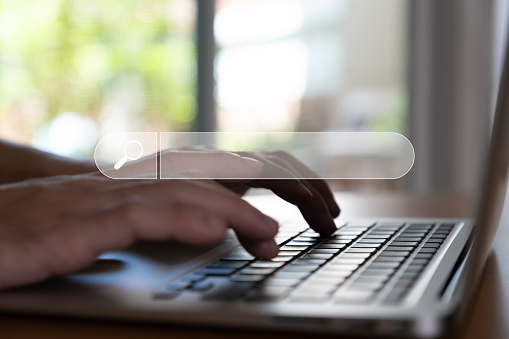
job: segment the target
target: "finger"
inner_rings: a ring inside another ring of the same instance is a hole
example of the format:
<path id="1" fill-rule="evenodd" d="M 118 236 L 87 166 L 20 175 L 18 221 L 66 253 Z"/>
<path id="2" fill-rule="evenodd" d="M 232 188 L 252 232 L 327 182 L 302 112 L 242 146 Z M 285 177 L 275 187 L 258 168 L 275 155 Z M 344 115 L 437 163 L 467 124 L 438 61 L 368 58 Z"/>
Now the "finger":
<path id="1" fill-rule="evenodd" d="M 263 170 L 260 176 L 260 178 L 248 183 L 251 187 L 257 187 L 269 189 L 283 199 L 293 204 L 299 204 L 311 199 L 312 197 L 312 193 L 303 182 L 298 179 L 291 170 L 290 166 L 286 167 L 275 162 L 267 156 L 260 156 L 259 154 L 253 153 L 241 152 L 241 154 L 247 157 L 251 157 L 263 163 Z"/>
<path id="2" fill-rule="evenodd" d="M 120 197 L 133 197 L 137 196 L 149 201 L 157 201 L 168 206 L 181 205 L 192 207 L 200 211 L 212 214 L 224 219 L 231 228 L 238 234 L 244 237 L 256 240 L 266 240 L 274 238 L 278 230 L 278 226 L 277 222 L 262 213 L 232 192 L 214 181 L 208 180 L 169 180 L 167 181 L 153 182 L 115 192 L 114 199 L 123 199 Z"/>
<path id="3" fill-rule="evenodd" d="M 300 201 L 294 197 L 299 196 L 297 192 L 297 187 L 294 180 L 281 179 L 277 180 L 266 179 L 268 180 L 255 180 L 257 187 L 263 187 L 269 189 L 282 199 L 296 205 L 299 209 L 302 215 L 309 225 L 316 231 L 324 235 L 330 235 L 337 229 L 332 216 L 323 197 L 310 185 L 307 192 L 311 192 L 311 198 Z"/>
<path id="4" fill-rule="evenodd" d="M 92 240 L 97 236 L 96 231 L 102 230 L 102 242 L 95 243 L 95 251 L 101 252 L 113 249 L 112 246 L 123 247 L 131 243 L 132 239 L 151 240 L 175 240 L 183 243 L 199 245 L 215 243 L 223 239 L 229 225 L 227 220 L 212 214 L 201 212 L 192 207 L 185 206 L 177 208 L 164 209 L 159 206 L 154 206 L 138 202 L 127 204 L 115 209 L 110 213 L 106 215 L 106 222 L 112 224 L 110 232 L 104 233 L 105 229 L 108 230 L 108 226 L 97 222 L 93 224 L 98 229 L 87 237 Z M 253 239 L 252 235 L 236 232 L 242 244 L 252 255 L 262 258 L 272 258 L 278 253 L 278 247 L 272 237 L 262 240 Z M 133 236 L 126 238 L 125 232 L 130 232 Z M 125 239 L 118 244 L 115 239 Z M 121 224 L 117 221 L 121 217 Z M 120 226 L 122 224 L 128 228 Z"/>
<path id="5" fill-rule="evenodd" d="M 45 240 L 53 248 L 52 252 L 66 253 L 60 260 L 47 260 L 45 266 L 52 274 L 64 274 L 82 268 L 91 262 L 99 255 L 104 252 L 123 248 L 132 244 L 137 240 L 174 240 L 189 244 L 209 244 L 219 241 L 224 237 L 227 227 L 226 222 L 212 215 L 201 213 L 196 213 L 196 209 L 182 208 L 176 208 L 170 209 L 144 202 L 134 200 L 119 206 L 84 217 L 69 227 L 61 228 L 48 236 Z"/>
<path id="6" fill-rule="evenodd" d="M 247 237 L 237 236 L 243 247 L 250 253 L 256 257 L 262 259 L 272 259 L 277 255 L 279 251 L 279 247 L 275 240 L 271 239 L 263 241 L 254 241 Z"/>
<path id="7" fill-rule="evenodd" d="M 323 196 L 318 192 L 314 186 L 310 185 L 307 181 L 302 181 L 307 188 L 312 194 L 311 198 L 296 204 L 304 218 L 313 229 L 321 234 L 328 235 L 332 234 L 336 229 L 335 223 L 325 200 Z M 272 160 L 290 170 L 294 171 L 293 167 L 281 158 L 276 158 Z M 291 191 L 286 191 L 284 192 L 280 192 L 280 197 L 288 201 L 291 199 Z M 290 184 L 292 184 L 293 180 L 283 180 Z"/>
<path id="8" fill-rule="evenodd" d="M 161 154 L 161 171 L 166 173 L 186 171 L 196 171 L 203 174 L 203 178 L 218 179 L 222 178 L 229 179 L 257 178 L 262 171 L 263 165 L 258 161 L 251 158 L 244 158 L 234 153 L 219 151 L 184 151 L 174 150 L 172 151 L 166 151 Z M 164 178 L 174 178 L 170 176 Z"/>
<path id="9" fill-rule="evenodd" d="M 290 154 L 286 152 L 280 151 L 271 153 L 283 159 L 299 174 L 296 175 L 300 178 L 303 178 L 306 183 L 314 188 L 323 198 L 329 209 L 331 216 L 335 218 L 340 215 L 340 209 L 338 205 L 335 200 L 334 195 L 330 187 L 325 180 L 319 178 L 317 174 L 304 164 Z"/>
<path id="10" fill-rule="evenodd" d="M 214 243 L 223 239 L 228 226 L 225 220 L 212 214 L 204 212 L 188 206 L 177 206 L 169 207 L 163 204 L 156 205 L 149 202 L 139 201 L 132 201 L 115 208 L 106 213 L 102 216 L 105 223 L 111 224 L 112 233 L 117 232 L 116 236 L 124 237 L 123 232 L 130 232 L 132 237 L 137 240 L 174 240 L 189 244 L 197 245 Z M 91 227 L 97 227 L 97 223 L 95 225 Z"/>

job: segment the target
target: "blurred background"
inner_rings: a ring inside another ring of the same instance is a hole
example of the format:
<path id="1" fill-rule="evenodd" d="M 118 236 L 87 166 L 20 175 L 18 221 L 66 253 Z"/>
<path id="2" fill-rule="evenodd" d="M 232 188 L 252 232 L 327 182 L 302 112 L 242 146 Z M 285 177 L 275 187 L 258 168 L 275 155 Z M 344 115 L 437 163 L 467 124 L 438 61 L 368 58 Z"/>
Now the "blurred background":
<path id="1" fill-rule="evenodd" d="M 488 134 L 500 67 L 509 0 L 302 0 L 1 0 L 0 5 L 0 138 L 77 158 L 92 158 L 95 146 L 100 138 L 112 132 L 178 132 L 201 131 L 242 132 L 298 132 L 345 131 L 396 132 L 405 135 L 415 146 L 416 162 L 411 173 L 401 180 L 336 181 L 335 188 L 352 190 L 445 190 L 468 191 L 474 188 Z"/>

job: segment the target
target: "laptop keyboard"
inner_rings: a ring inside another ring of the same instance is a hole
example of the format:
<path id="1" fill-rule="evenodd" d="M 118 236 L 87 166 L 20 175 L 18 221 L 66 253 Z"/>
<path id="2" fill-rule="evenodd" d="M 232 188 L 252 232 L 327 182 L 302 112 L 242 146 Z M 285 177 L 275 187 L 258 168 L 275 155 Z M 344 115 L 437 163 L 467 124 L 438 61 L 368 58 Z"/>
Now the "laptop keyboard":
<path id="1" fill-rule="evenodd" d="M 378 302 L 385 304 L 396 304 L 401 302 L 454 227 L 454 223 L 435 224 L 431 223 L 348 223 L 341 227 L 331 237 L 323 237 L 302 224 L 284 225 L 275 239 L 281 247 L 279 255 L 271 260 L 262 260 L 255 258 L 243 249 L 237 249 L 219 260 L 179 278 L 154 294 L 155 299 L 173 299 L 185 292 L 198 293 L 204 300 L 217 301 L 228 301 L 243 300 L 252 302 L 261 301 L 284 300 L 291 302 L 319 303 L 328 302 L 359 304 Z"/>

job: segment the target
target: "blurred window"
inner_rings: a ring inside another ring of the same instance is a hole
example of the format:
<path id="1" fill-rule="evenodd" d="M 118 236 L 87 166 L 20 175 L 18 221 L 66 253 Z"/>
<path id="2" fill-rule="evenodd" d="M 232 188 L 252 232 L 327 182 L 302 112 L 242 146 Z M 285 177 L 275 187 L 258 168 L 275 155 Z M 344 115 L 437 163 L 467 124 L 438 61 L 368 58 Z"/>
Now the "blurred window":
<path id="1" fill-rule="evenodd" d="M 316 131 L 337 130 L 360 131 L 388 131 L 401 132 L 405 129 L 407 111 L 406 72 L 406 26 L 408 1 L 404 0 L 217 0 L 217 11 L 215 25 L 215 34 L 219 49 L 216 64 L 218 115 L 218 129 L 225 131 Z"/>

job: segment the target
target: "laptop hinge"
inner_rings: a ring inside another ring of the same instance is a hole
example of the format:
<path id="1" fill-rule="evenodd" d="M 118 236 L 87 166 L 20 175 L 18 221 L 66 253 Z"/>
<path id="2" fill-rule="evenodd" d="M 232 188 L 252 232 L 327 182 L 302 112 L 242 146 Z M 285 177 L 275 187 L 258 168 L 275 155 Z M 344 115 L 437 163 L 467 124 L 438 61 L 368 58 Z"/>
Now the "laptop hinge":
<path id="1" fill-rule="evenodd" d="M 458 288 L 463 280 L 461 278 L 466 272 L 467 263 L 472 251 L 473 235 L 471 235 L 466 243 L 459 256 L 446 282 L 444 287 L 441 292 L 441 299 L 446 302 L 450 301 L 453 297 Z"/>

